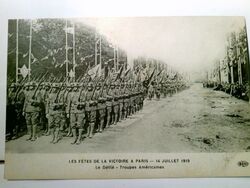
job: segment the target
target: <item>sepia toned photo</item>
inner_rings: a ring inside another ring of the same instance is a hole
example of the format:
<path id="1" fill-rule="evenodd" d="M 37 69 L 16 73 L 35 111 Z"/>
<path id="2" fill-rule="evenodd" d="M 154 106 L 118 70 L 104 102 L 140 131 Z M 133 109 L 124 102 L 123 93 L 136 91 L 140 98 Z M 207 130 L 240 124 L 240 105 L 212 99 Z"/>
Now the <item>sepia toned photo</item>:
<path id="1" fill-rule="evenodd" d="M 6 162 L 5 177 L 9 179 L 41 179 L 118 178 L 182 177 L 213 176 L 250 176 L 249 158 L 250 146 L 250 69 L 246 25 L 243 17 L 138 17 L 98 18 L 9 19 L 8 26 L 7 98 L 6 111 Z M 197 170 L 204 165 L 202 172 Z M 55 174 L 53 167 L 59 169 Z"/>

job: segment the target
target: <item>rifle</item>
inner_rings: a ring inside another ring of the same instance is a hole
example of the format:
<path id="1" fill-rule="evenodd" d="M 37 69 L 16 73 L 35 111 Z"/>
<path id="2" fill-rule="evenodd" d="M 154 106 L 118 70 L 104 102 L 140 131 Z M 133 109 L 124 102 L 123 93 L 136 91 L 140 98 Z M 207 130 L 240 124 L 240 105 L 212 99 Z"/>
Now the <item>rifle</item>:
<path id="1" fill-rule="evenodd" d="M 98 83 L 100 79 L 99 77 L 96 81 L 94 89 L 92 94 L 91 99 L 91 101 L 93 97 Z"/>
<path id="2" fill-rule="evenodd" d="M 55 103 L 58 103 L 58 100 L 59 94 L 64 84 L 67 80 L 67 76 L 62 83 L 62 84 L 59 89 L 59 91 L 58 91 L 55 99 Z"/>
<path id="3" fill-rule="evenodd" d="M 27 78 L 26 76 L 22 81 L 20 86 L 16 92 L 15 94 L 14 101 L 15 102 L 19 93 L 24 86 L 25 85 L 25 81 Z"/>
<path id="4" fill-rule="evenodd" d="M 48 70 L 44 75 L 42 79 L 40 81 L 37 87 L 36 88 L 36 89 L 32 97 L 33 101 L 39 88 L 41 84 L 45 79 L 47 74 L 48 74 Z"/>

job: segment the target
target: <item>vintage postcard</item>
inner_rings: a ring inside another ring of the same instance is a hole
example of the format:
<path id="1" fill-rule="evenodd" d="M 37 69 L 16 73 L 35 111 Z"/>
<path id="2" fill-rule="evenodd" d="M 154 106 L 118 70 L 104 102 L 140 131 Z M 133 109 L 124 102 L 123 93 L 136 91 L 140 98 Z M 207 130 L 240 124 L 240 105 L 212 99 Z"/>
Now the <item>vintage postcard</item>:
<path id="1" fill-rule="evenodd" d="M 250 66 L 246 24 L 243 17 L 100 17 L 84 18 L 9 19 L 8 24 L 8 44 L 7 81 L 5 179 L 84 179 L 141 178 L 250 176 L 250 105 L 249 101 L 250 91 Z"/>

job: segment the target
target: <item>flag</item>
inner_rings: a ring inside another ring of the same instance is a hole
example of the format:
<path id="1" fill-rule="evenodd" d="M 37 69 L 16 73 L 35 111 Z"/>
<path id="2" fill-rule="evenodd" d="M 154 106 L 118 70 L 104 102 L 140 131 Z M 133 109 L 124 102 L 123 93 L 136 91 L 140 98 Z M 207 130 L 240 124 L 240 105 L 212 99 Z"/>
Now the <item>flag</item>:
<path id="1" fill-rule="evenodd" d="M 29 69 L 25 66 L 27 65 L 23 65 L 22 68 L 18 69 L 20 70 L 20 73 L 23 77 L 24 79 L 29 73 Z"/>
<path id="2" fill-rule="evenodd" d="M 72 78 L 76 77 L 75 76 L 75 74 L 72 69 L 71 69 L 69 73 L 69 77 Z"/>
<path id="3" fill-rule="evenodd" d="M 120 79 L 123 69 L 123 66 L 122 66 L 119 71 L 118 71 L 116 76 L 115 81 L 119 79 Z"/>
<path id="4" fill-rule="evenodd" d="M 30 52 L 25 53 L 27 54 L 23 54 L 23 58 L 25 58 L 28 54 Z"/>
<path id="5" fill-rule="evenodd" d="M 96 76 L 100 76 L 101 74 L 101 64 L 99 64 L 97 65 L 89 70 L 88 69 L 88 74 L 91 78 L 93 80 Z"/>

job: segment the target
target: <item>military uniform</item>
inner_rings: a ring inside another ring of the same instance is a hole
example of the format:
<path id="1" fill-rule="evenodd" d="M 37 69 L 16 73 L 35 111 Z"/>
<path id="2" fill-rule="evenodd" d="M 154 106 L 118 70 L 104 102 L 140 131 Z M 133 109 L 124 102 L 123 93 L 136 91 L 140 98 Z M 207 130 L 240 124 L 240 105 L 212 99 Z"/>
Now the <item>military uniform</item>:
<path id="1" fill-rule="evenodd" d="M 113 109 L 112 120 L 112 124 L 117 124 L 118 120 L 119 106 L 119 95 L 120 97 L 119 85 L 117 82 L 115 85 L 115 89 L 114 87 L 113 91 L 112 95 L 113 94 L 112 98 L 113 96 L 113 102 L 112 100 L 113 104 L 112 102 Z"/>
<path id="2" fill-rule="evenodd" d="M 29 89 L 29 90 L 25 92 L 25 98 L 23 110 L 24 116 L 25 114 L 26 123 L 28 130 L 29 137 L 27 140 L 35 141 L 37 138 L 36 134 L 37 128 L 38 123 L 39 125 L 39 116 L 40 112 L 41 96 L 40 97 L 38 93 L 34 93 L 36 92 L 35 87 L 37 87 L 35 83 L 28 83 Z"/>
<path id="3" fill-rule="evenodd" d="M 97 107 L 97 111 L 99 119 L 97 132 L 102 132 L 104 127 L 104 120 L 106 113 L 106 97 L 104 92 L 103 91 L 103 87 L 101 90 L 101 83 L 99 83 L 97 87 L 96 93 L 98 101 Z"/>
<path id="4" fill-rule="evenodd" d="M 98 98 L 94 90 L 93 85 L 94 84 L 90 83 L 88 85 L 88 91 L 87 89 L 85 100 L 86 98 L 86 106 L 87 124 L 87 137 L 91 138 L 93 137 L 94 127 L 96 122 L 96 118 L 97 102 Z"/>
<path id="5" fill-rule="evenodd" d="M 79 86 L 76 84 L 74 84 L 73 87 L 73 91 L 69 94 L 68 98 L 68 102 L 66 110 L 67 115 L 70 119 L 70 127 L 71 127 L 74 139 L 75 140 L 71 143 L 74 144 L 80 144 L 82 136 L 82 134 L 86 120 L 85 113 L 85 107 L 86 103 L 85 98 L 85 92 L 81 90 L 79 92 Z M 77 132 L 78 130 L 78 134 Z"/>
<path id="6" fill-rule="evenodd" d="M 107 118 L 107 122 L 106 127 L 110 127 L 110 125 L 112 122 L 112 113 L 113 101 L 114 91 L 114 87 L 113 83 L 111 83 L 110 88 L 107 88 L 106 95 L 107 100 L 106 101 L 106 108 Z"/>
<path id="7" fill-rule="evenodd" d="M 149 86 L 148 93 L 148 97 L 150 101 L 154 96 L 154 88 L 152 84 L 150 84 Z"/>
<path id="8" fill-rule="evenodd" d="M 61 99 L 59 93 L 60 92 L 59 89 L 61 86 L 60 84 L 54 83 L 52 85 L 52 91 L 48 96 L 46 111 L 46 116 L 48 119 L 48 123 L 50 131 L 51 133 L 52 131 L 52 139 L 51 143 L 56 143 L 62 138 L 60 134 L 60 128 L 62 124 L 62 120 L 64 112 L 64 105 L 62 97 Z"/>
<path id="9" fill-rule="evenodd" d="M 124 98 L 123 101 L 124 101 L 123 105 L 124 103 L 123 107 L 124 111 L 123 109 L 124 113 L 124 118 L 127 118 L 129 111 L 129 90 L 127 84 L 128 83 L 126 83 L 124 88 L 122 92 L 123 98 Z"/>

